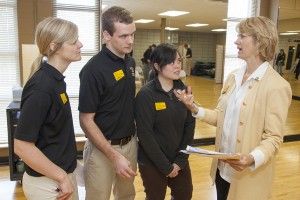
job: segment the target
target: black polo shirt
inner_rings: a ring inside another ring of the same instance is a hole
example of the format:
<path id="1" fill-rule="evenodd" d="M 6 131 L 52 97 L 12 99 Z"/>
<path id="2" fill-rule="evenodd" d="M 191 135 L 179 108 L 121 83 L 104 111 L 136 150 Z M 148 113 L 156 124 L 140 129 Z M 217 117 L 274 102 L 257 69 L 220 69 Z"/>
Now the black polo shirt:
<path id="1" fill-rule="evenodd" d="M 83 113 L 96 113 L 94 120 L 95 122 L 108 140 L 113 139 L 120 139 L 131 135 L 135 133 L 134 114 L 135 82 L 135 62 L 133 58 L 126 55 L 124 59 L 117 56 L 103 45 L 102 50 L 89 61 L 83 68 L 80 73 L 79 111 Z"/>
<path id="2" fill-rule="evenodd" d="M 181 101 L 179 101 L 173 93 L 173 89 L 168 92 L 164 92 L 156 74 L 153 80 L 149 82 L 140 89 L 136 97 L 136 113 L 137 135 L 139 139 L 138 154 L 138 162 L 141 164 L 154 166 L 162 173 L 166 176 L 172 172 L 173 168 L 173 163 L 176 163 L 183 170 L 188 162 L 188 155 L 178 151 L 186 149 L 187 145 L 191 145 L 193 140 L 195 125 L 195 119 L 191 113 Z M 174 89 L 185 89 L 185 87 L 181 80 L 174 80 Z"/>
<path id="3" fill-rule="evenodd" d="M 47 63 L 43 63 L 41 67 L 26 84 L 22 93 L 21 112 L 14 138 L 29 142 L 33 142 L 42 153 L 54 163 L 63 169 L 68 173 L 72 173 L 76 167 L 77 161 L 76 162 L 77 152 L 71 110 L 68 96 L 66 92 L 66 84 L 64 80 L 64 76 L 56 69 Z M 28 174 L 32 176 L 42 176 L 41 174 L 35 171 L 25 164 L 25 169 Z"/>

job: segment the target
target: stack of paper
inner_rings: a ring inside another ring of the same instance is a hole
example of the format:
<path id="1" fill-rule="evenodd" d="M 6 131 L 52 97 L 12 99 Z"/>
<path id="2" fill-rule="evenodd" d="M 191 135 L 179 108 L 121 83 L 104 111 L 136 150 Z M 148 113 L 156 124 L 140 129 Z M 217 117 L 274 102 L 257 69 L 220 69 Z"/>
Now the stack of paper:
<path id="1" fill-rule="evenodd" d="M 186 150 L 181 150 L 179 151 L 188 154 L 200 155 L 201 156 L 212 157 L 220 159 L 241 159 L 240 154 L 223 153 L 212 151 L 207 150 L 199 148 L 188 146 L 187 146 Z"/>

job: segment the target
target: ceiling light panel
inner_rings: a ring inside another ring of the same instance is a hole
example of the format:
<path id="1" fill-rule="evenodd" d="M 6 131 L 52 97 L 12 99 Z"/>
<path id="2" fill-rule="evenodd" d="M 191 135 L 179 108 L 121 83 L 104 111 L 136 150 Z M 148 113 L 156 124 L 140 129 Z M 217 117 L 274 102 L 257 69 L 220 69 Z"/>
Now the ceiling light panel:
<path id="1" fill-rule="evenodd" d="M 165 30 L 171 30 L 169 31 L 177 30 L 180 28 L 169 27 L 165 27 Z"/>
<path id="2" fill-rule="evenodd" d="M 163 16 L 168 16 L 173 17 L 182 15 L 190 13 L 191 12 L 181 11 L 168 11 L 163 13 L 157 14 Z"/>
<path id="3" fill-rule="evenodd" d="M 208 24 L 196 23 L 192 24 L 185 25 L 191 27 L 195 27 L 208 26 Z"/>
<path id="4" fill-rule="evenodd" d="M 137 20 L 134 22 L 139 23 L 149 23 L 154 21 L 156 20 L 146 19 L 141 19 Z"/>
<path id="5" fill-rule="evenodd" d="M 210 31 L 217 32 L 225 32 L 227 30 L 225 29 L 213 29 Z"/>
<path id="6" fill-rule="evenodd" d="M 299 33 L 293 32 L 287 32 L 283 33 L 278 34 L 280 35 L 297 35 Z"/>

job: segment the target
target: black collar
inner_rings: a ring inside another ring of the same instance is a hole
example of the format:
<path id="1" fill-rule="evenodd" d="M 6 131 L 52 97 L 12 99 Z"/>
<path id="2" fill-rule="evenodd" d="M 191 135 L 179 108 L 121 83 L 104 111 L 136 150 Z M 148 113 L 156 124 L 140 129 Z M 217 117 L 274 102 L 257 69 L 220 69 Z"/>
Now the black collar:
<path id="1" fill-rule="evenodd" d="M 41 69 L 48 72 L 57 80 L 59 80 L 59 81 L 64 79 L 66 77 L 64 76 L 55 68 L 47 63 L 48 62 L 43 62 L 41 65 Z"/>

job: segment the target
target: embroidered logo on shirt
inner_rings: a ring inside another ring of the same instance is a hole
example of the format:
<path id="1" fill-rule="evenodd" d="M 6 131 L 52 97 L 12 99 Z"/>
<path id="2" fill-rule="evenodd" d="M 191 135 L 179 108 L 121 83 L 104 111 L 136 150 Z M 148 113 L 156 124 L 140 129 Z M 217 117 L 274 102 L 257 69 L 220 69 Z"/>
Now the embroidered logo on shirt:
<path id="1" fill-rule="evenodd" d="M 166 109 L 166 105 L 165 102 L 156 102 L 155 105 L 156 110 L 162 110 Z"/>
<path id="2" fill-rule="evenodd" d="M 133 77 L 135 76 L 135 72 L 133 67 L 130 67 L 131 73 Z"/>
<path id="3" fill-rule="evenodd" d="M 122 78 L 124 77 L 124 73 L 123 70 L 119 70 L 113 73 L 116 80 L 117 81 L 118 81 Z"/>
<path id="4" fill-rule="evenodd" d="M 61 93 L 60 96 L 64 105 L 65 103 L 66 105 L 67 101 L 68 101 L 65 93 Z"/>

